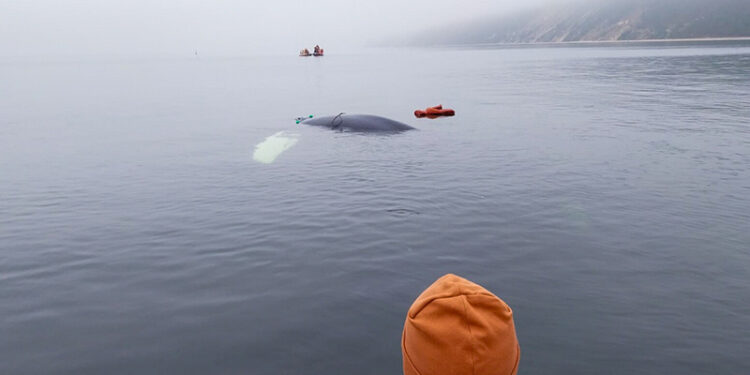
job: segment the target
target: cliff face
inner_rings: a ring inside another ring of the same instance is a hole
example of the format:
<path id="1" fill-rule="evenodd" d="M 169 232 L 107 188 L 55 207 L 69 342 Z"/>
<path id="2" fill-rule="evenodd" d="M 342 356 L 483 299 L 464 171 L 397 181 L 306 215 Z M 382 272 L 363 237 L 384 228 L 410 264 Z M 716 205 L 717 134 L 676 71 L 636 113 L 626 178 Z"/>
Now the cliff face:
<path id="1" fill-rule="evenodd" d="M 467 25 L 455 25 L 418 36 L 409 44 L 513 43 L 632 40 L 725 37 L 750 37 L 750 0 L 602 0 L 594 1 L 590 0 L 542 8 L 506 16 L 490 18 Z"/>

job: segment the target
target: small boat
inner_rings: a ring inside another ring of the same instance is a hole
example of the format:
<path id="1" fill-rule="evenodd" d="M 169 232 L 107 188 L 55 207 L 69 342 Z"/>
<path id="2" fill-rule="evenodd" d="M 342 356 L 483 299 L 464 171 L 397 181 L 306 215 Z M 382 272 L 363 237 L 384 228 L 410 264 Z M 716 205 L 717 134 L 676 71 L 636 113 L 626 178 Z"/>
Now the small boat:
<path id="1" fill-rule="evenodd" d="M 314 49 L 314 52 L 312 53 L 306 48 L 300 50 L 299 55 L 301 57 L 306 57 L 313 56 L 320 57 L 324 55 L 324 50 L 318 46 L 316 45 Z"/>

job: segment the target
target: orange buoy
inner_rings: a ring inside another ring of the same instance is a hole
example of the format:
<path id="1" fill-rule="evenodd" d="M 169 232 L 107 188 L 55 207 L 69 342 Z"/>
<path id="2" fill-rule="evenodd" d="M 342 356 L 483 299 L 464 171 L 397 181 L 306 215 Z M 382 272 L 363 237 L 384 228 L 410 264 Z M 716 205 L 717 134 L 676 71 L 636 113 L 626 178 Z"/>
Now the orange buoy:
<path id="1" fill-rule="evenodd" d="M 456 112 L 452 109 L 443 109 L 442 105 L 437 105 L 439 106 L 430 107 L 424 110 L 416 110 L 414 113 L 417 118 L 421 118 L 425 117 L 433 119 L 438 117 L 449 116 L 454 116 Z"/>

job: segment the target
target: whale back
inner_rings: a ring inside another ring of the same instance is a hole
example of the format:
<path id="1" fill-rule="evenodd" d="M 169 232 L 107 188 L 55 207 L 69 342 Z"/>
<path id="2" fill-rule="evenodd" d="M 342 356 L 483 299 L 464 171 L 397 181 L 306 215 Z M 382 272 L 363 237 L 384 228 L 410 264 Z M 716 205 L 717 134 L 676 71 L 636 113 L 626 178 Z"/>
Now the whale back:
<path id="1" fill-rule="evenodd" d="M 403 123 L 379 116 L 359 114 L 341 114 L 336 116 L 327 116 L 309 119 L 300 122 L 302 124 L 316 126 L 320 126 L 342 131 L 361 132 L 398 132 L 415 129 Z"/>

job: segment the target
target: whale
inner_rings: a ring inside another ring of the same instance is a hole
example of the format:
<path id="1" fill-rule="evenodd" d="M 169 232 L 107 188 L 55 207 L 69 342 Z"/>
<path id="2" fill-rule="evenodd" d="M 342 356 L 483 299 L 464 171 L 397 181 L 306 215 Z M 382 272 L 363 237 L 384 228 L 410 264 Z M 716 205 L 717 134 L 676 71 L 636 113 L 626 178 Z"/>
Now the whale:
<path id="1" fill-rule="evenodd" d="M 363 114 L 346 114 L 342 113 L 335 116 L 328 116 L 304 119 L 299 119 L 300 124 L 323 127 L 345 132 L 385 133 L 393 133 L 406 131 L 416 129 L 401 122 L 378 116 Z"/>
<path id="2" fill-rule="evenodd" d="M 284 131 L 280 131 L 268 137 L 262 142 L 256 145 L 253 157 L 255 161 L 265 164 L 270 164 L 274 162 L 278 156 L 298 143 L 299 134 Z"/>

